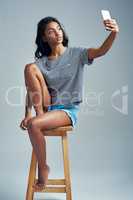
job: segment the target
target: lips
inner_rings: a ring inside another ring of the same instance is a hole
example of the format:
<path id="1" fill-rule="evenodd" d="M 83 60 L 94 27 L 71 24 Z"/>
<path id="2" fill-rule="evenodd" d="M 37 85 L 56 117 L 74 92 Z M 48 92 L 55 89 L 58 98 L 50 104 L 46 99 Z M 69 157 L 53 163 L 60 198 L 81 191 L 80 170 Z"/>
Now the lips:
<path id="1" fill-rule="evenodd" d="M 58 37 L 57 40 L 62 40 L 62 37 Z"/>

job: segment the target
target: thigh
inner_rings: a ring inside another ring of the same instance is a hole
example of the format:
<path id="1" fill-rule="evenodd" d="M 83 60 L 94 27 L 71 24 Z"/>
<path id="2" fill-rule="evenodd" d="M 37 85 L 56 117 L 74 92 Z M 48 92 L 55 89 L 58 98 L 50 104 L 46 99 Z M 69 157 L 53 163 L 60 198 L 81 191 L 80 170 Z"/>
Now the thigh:
<path id="1" fill-rule="evenodd" d="M 35 69 L 36 73 L 36 75 L 40 83 L 43 87 L 47 87 L 45 79 L 42 73 L 36 64 L 34 64 Z"/>
<path id="2" fill-rule="evenodd" d="M 65 111 L 61 110 L 51 110 L 53 111 L 46 112 L 44 115 L 40 116 L 33 117 L 31 122 L 33 125 L 33 126 L 42 130 L 47 130 L 52 128 L 56 128 L 62 126 L 71 125 L 71 120 L 70 118 Z"/>
<path id="3" fill-rule="evenodd" d="M 42 102 L 44 107 L 45 106 L 52 104 L 51 103 L 51 98 L 48 88 L 46 81 L 44 76 L 40 70 L 37 66 L 38 65 L 35 65 L 36 69 L 36 75 L 40 84 L 42 91 L 42 93 L 43 97 L 42 95 L 43 99 L 42 97 L 43 102 Z"/>

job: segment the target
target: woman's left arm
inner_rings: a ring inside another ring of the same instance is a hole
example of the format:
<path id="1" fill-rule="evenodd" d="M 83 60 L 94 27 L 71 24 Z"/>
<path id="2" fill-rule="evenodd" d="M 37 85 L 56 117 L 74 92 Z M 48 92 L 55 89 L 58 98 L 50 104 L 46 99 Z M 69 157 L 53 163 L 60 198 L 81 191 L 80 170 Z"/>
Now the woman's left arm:
<path id="1" fill-rule="evenodd" d="M 88 51 L 88 55 L 89 59 L 92 59 L 102 56 L 108 52 L 108 51 L 111 47 L 115 39 L 118 32 L 119 32 L 119 28 L 117 23 L 115 19 L 111 19 L 113 20 L 105 20 L 104 22 L 104 26 L 105 24 L 106 30 L 112 31 L 111 32 L 110 34 L 107 38 L 99 48 L 89 48 Z"/>

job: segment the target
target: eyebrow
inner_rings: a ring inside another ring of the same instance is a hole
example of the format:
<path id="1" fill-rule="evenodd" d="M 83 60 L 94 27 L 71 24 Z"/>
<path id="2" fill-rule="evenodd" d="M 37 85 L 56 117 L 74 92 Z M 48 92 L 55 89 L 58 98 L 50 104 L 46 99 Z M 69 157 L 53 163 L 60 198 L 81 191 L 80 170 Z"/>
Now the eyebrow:
<path id="1" fill-rule="evenodd" d="M 51 27 L 47 29 L 49 31 L 51 29 L 53 30 L 55 28 L 52 28 Z M 56 28 L 60 27 L 60 25 L 57 25 Z"/>

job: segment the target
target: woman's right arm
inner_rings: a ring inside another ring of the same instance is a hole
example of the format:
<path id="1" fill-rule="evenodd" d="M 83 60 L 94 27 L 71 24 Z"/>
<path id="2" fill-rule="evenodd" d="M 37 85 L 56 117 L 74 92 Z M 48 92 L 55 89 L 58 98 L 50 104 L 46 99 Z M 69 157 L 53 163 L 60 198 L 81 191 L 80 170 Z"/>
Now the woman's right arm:
<path id="1" fill-rule="evenodd" d="M 30 116 L 31 116 L 32 107 L 32 103 L 30 97 L 29 92 L 27 91 L 25 103 L 25 117 Z"/>
<path id="2" fill-rule="evenodd" d="M 32 109 L 32 104 L 29 94 L 28 90 L 27 92 L 25 102 L 25 116 L 23 120 L 22 120 L 20 124 L 20 128 L 23 130 L 27 130 L 27 125 L 28 121 L 32 118 L 32 111 L 31 113 Z"/>

